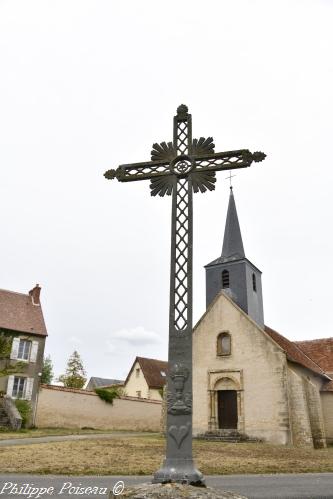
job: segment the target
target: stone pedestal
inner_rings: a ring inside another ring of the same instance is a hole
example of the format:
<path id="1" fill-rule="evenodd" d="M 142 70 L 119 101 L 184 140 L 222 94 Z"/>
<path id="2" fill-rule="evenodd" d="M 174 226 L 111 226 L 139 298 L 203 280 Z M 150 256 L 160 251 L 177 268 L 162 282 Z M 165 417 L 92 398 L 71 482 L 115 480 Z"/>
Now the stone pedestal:
<path id="1" fill-rule="evenodd" d="M 245 497 L 233 492 L 221 491 L 208 487 L 196 487 L 189 485 L 184 485 L 176 483 L 164 484 L 152 484 L 142 484 L 130 487 L 126 487 L 120 496 L 115 494 L 111 491 L 109 498 L 113 498 L 114 499 L 118 497 L 124 498 L 141 499 L 180 499 L 184 498 L 193 499 L 248 499 Z"/>

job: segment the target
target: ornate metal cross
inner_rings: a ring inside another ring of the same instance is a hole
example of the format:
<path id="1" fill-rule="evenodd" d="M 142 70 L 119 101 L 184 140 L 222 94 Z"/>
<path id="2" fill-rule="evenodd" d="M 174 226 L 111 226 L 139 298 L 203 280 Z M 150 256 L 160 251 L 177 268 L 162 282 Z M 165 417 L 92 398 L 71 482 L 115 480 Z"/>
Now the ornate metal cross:
<path id="1" fill-rule="evenodd" d="M 151 161 L 147 162 L 120 165 L 116 170 L 109 170 L 104 174 L 107 179 L 116 178 L 122 182 L 150 179 L 151 196 L 172 195 L 172 231 L 171 254 L 170 306 L 169 321 L 169 370 L 167 380 L 167 443 L 166 458 L 160 470 L 155 473 L 153 482 L 179 482 L 200 485 L 204 484 L 203 475 L 195 468 L 192 457 L 192 250 L 193 228 L 192 192 L 203 192 L 215 189 L 215 171 L 228 170 L 249 167 L 253 161 L 260 162 L 267 156 L 261 152 L 252 153 L 246 149 L 215 153 L 213 139 L 207 138 L 192 139 L 192 121 L 186 105 L 180 105 L 177 110 L 177 114 L 174 118 L 173 142 L 154 143 L 151 155 Z"/>

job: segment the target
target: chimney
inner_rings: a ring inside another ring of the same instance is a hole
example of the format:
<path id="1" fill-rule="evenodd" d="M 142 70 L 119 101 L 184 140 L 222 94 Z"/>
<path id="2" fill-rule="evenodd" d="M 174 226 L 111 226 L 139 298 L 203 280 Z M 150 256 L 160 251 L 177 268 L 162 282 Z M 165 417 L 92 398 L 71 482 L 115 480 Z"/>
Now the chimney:
<path id="1" fill-rule="evenodd" d="M 32 297 L 32 301 L 33 305 L 40 306 L 40 296 L 41 288 L 38 283 L 33 289 L 29 291 L 29 295 Z"/>

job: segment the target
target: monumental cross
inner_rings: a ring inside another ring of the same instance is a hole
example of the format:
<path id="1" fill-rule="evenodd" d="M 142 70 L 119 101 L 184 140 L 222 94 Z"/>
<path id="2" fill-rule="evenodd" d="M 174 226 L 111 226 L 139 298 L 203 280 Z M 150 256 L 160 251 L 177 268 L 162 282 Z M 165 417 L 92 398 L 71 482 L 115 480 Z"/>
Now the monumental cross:
<path id="1" fill-rule="evenodd" d="M 150 180 L 151 196 L 172 195 L 171 275 L 170 280 L 169 339 L 169 369 L 167 379 L 167 419 L 166 432 L 167 440 L 166 457 L 162 466 L 154 475 L 153 483 L 178 482 L 199 485 L 204 485 L 203 475 L 195 468 L 192 457 L 192 251 L 193 229 L 192 193 L 211 191 L 215 189 L 215 172 L 249 167 L 254 162 L 260 162 L 267 156 L 261 152 L 251 152 L 246 149 L 215 153 L 212 137 L 192 139 L 192 121 L 186 105 L 180 105 L 173 123 L 173 142 L 154 143 L 151 153 L 151 161 L 138 163 L 120 165 L 116 170 L 109 170 L 104 174 L 107 179 L 117 178 L 121 182 L 144 180 Z"/>

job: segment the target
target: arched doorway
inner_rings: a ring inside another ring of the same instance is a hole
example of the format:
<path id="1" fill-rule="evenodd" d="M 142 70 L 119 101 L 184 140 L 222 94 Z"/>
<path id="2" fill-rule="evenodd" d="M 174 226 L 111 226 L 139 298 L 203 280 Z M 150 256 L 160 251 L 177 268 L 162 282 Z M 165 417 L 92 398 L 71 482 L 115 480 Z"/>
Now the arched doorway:
<path id="1" fill-rule="evenodd" d="M 217 390 L 218 420 L 218 429 L 238 429 L 238 420 L 237 397 L 237 390 Z"/>
<path id="2" fill-rule="evenodd" d="M 242 428 L 241 407 L 241 392 L 239 384 L 239 381 L 232 376 L 226 374 L 215 380 L 211 394 L 211 415 L 209 427 L 212 430 L 238 430 Z"/>

